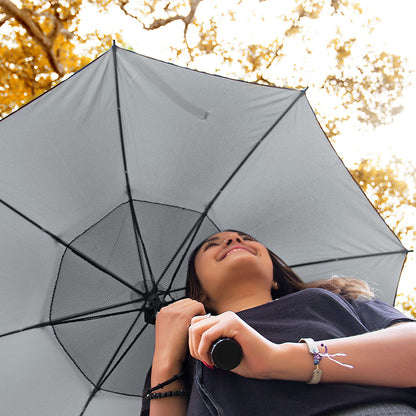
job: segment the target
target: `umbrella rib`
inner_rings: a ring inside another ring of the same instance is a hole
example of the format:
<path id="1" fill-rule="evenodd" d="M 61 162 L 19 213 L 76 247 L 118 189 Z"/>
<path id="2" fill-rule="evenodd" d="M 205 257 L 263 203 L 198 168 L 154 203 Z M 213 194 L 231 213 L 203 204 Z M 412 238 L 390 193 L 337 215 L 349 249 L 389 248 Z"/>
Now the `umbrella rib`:
<path id="1" fill-rule="evenodd" d="M 94 267 L 106 274 L 110 276 L 117 281 L 130 289 L 139 295 L 143 296 L 146 294 L 141 291 L 132 285 L 103 266 L 98 263 L 94 260 L 85 254 L 73 247 L 62 239 L 33 220 L 28 217 L 24 214 L 0 198 L 0 202 L 21 217 L 49 236 L 54 240 Z"/>
<path id="2" fill-rule="evenodd" d="M 126 213 L 123 218 L 122 223 L 119 229 L 113 244 L 110 250 L 110 252 L 108 256 L 108 260 L 105 265 L 107 268 L 113 258 L 115 249 L 116 249 L 118 243 L 119 243 L 122 232 L 125 225 L 126 219 L 128 215 L 128 213 Z"/>
<path id="3" fill-rule="evenodd" d="M 315 265 L 320 264 L 334 262 L 357 259 L 373 257 L 386 255 L 401 254 L 399 253 L 406 254 L 412 251 L 404 249 L 405 250 L 400 250 L 387 252 L 377 253 L 373 253 L 361 255 L 349 256 L 323 260 L 301 263 L 288 266 L 292 268 L 301 267 Z"/>
<path id="4" fill-rule="evenodd" d="M 137 299 L 132 301 L 124 302 L 118 304 L 102 307 L 86 311 L 80 312 L 62 317 L 54 319 L 50 319 L 47 321 L 32 325 L 16 330 L 10 331 L 6 333 L 0 334 L 0 338 L 23 332 L 30 330 L 44 327 L 57 325 L 64 324 L 73 320 L 80 318 L 85 317 L 94 313 L 101 312 L 129 305 L 141 301 L 141 299 Z"/>
<path id="5" fill-rule="evenodd" d="M 87 408 L 91 401 L 99 390 L 104 382 L 105 378 L 110 367 L 130 334 L 136 324 L 142 313 L 141 311 L 135 319 L 131 325 L 114 353 L 111 358 L 94 387 L 87 400 L 79 416 L 83 416 Z M 146 323 L 141 332 L 146 328 L 148 324 Z"/>
<path id="6" fill-rule="evenodd" d="M 157 282 L 158 285 L 170 266 L 176 258 L 181 250 L 185 245 L 187 240 L 190 238 L 188 245 L 183 255 L 180 260 L 178 265 L 173 274 L 170 280 L 168 287 L 165 291 L 165 295 L 171 292 L 171 288 L 173 283 L 182 264 L 189 250 L 189 249 L 193 242 L 203 222 L 203 219 L 207 216 L 204 213 L 199 216 L 197 220 L 188 233 L 180 245 L 170 261 L 162 273 Z"/>
<path id="7" fill-rule="evenodd" d="M 157 281 L 157 284 L 159 284 L 161 280 L 164 276 L 169 268 L 180 252 L 183 247 L 185 246 L 186 242 L 191 236 L 193 233 L 192 242 L 195 237 L 195 235 L 198 231 L 202 223 L 202 216 L 199 216 L 197 220 L 191 228 L 185 237 L 179 245 L 178 248 L 165 268 Z"/>
<path id="8" fill-rule="evenodd" d="M 135 239 L 141 267 L 145 289 L 147 292 L 149 288 L 147 285 L 143 258 L 142 256 L 144 255 L 146 263 L 150 276 L 151 281 L 155 286 L 155 282 L 152 270 L 148 256 L 141 234 L 135 210 L 131 189 L 130 180 L 128 172 L 125 144 L 121 112 L 120 95 L 119 88 L 118 71 L 117 48 L 114 42 L 113 47 L 113 57 L 115 77 L 116 96 L 117 104 L 117 111 L 119 130 L 122 155 L 126 186 L 130 209 L 133 223 Z"/>
<path id="9" fill-rule="evenodd" d="M 111 370 L 106 374 L 100 385 L 100 387 L 102 386 L 109 377 L 115 370 L 136 342 L 148 326 L 150 324 L 146 323 L 140 330 L 133 340 L 126 349 L 117 361 L 113 366 Z"/>
<path id="10" fill-rule="evenodd" d="M 299 99 L 305 95 L 307 88 L 301 90 L 295 98 L 286 109 L 272 125 L 263 135 L 256 143 L 225 182 L 207 206 L 204 212 L 206 215 L 220 195 L 243 166 L 260 145 L 268 136 L 271 132 L 297 102 Z"/>
<path id="11" fill-rule="evenodd" d="M 71 323 L 85 322 L 95 320 L 122 315 L 128 314 L 136 312 L 143 312 L 145 308 L 136 308 L 118 312 L 114 312 L 105 314 L 90 316 L 63 321 L 58 323 L 60 325 Z"/>
<path id="12" fill-rule="evenodd" d="M 194 226 L 194 230 L 187 234 L 190 235 L 193 231 L 193 234 L 180 260 L 178 265 L 175 270 L 170 280 L 170 282 L 167 289 L 166 290 L 166 294 L 170 293 L 173 283 L 188 252 L 201 226 L 206 215 L 202 214 Z M 185 240 L 182 245 L 182 248 L 185 244 Z"/>

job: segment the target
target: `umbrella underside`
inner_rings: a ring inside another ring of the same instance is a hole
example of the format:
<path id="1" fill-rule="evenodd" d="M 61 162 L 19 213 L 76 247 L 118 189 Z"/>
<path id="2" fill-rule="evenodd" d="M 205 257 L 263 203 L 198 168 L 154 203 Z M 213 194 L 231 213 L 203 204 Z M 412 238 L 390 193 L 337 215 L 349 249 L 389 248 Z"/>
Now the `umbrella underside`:
<path id="1" fill-rule="evenodd" d="M 155 313 L 163 304 L 184 297 L 188 254 L 204 238 L 223 229 L 237 229 L 251 234 L 286 261 L 306 281 L 345 275 L 367 280 L 381 298 L 392 304 L 406 251 L 369 202 L 330 145 L 302 91 L 257 85 L 192 71 L 114 47 L 91 64 L 0 123 L 0 275 L 3 281 L 0 299 L 4 312 L 0 318 L 0 348 L 11 349 L 21 363 L 31 353 L 35 362 L 44 362 L 36 355 L 48 350 L 51 358 L 56 356 L 56 374 L 65 374 L 57 384 L 40 371 L 39 380 L 19 374 L 24 368 L 12 362 L 2 370 L 30 390 L 34 384 L 50 393 L 50 402 L 27 398 L 27 405 L 9 391 L 1 402 L 7 414 L 78 415 L 136 415 L 137 403 L 123 402 L 122 409 L 103 410 L 99 400 L 108 394 L 130 398 L 141 397 L 145 375 L 152 360 Z M 80 390 L 85 393 L 73 410 L 62 410 L 61 403 L 78 397 L 79 371 L 83 374 Z M 44 331 L 51 327 L 59 345 L 49 343 L 51 336 Z M 18 298 L 27 306 L 24 310 L 15 306 Z"/>
<path id="2" fill-rule="evenodd" d="M 201 214 L 178 208 L 134 200 L 134 207 L 139 216 L 141 240 L 147 241 L 144 247 L 135 236 L 129 205 L 123 204 L 71 242 L 71 246 L 93 258 L 120 279 L 116 279 L 83 260 L 69 249 L 65 251 L 60 267 L 51 306 L 50 320 L 55 323 L 54 330 L 59 341 L 77 366 L 88 379 L 95 384 L 99 380 L 100 388 L 113 392 L 142 396 L 143 374 L 147 372 L 152 355 L 152 349 L 142 345 L 152 345 L 153 327 L 148 328 L 150 318 L 145 315 L 147 311 L 151 313 L 159 309 L 162 303 L 176 300 L 183 296 L 185 284 L 186 264 L 185 257 L 190 245 L 195 245 L 204 236 L 211 235 L 219 230 L 208 218 L 200 224 Z M 185 230 L 194 230 L 193 235 L 182 235 L 183 244 L 178 247 L 177 240 Z M 155 235 L 152 231 L 156 226 L 164 230 L 163 235 Z"/>

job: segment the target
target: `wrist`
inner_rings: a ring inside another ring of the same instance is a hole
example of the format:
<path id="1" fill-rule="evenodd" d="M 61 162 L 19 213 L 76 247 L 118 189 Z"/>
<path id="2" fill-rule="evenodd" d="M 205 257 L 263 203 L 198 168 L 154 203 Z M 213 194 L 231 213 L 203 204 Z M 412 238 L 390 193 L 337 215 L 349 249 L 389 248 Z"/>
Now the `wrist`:
<path id="1" fill-rule="evenodd" d="M 308 382 L 314 369 L 313 361 L 306 345 L 307 344 L 289 343 L 277 344 L 276 343 L 273 349 L 271 360 L 271 369 L 270 378 L 284 380 Z"/>
<path id="2" fill-rule="evenodd" d="M 183 367 L 171 366 L 158 363 L 152 365 L 151 378 L 151 387 L 156 386 L 169 380 L 173 380 L 169 384 L 169 390 L 183 389 L 184 385 L 182 370 Z M 157 392 L 161 391 L 165 391 L 164 386 L 159 389 L 155 390 Z"/>
<path id="3" fill-rule="evenodd" d="M 157 353 L 155 352 L 152 363 L 152 374 L 157 374 L 162 377 L 168 378 L 173 376 L 183 371 L 184 364 L 184 360 L 180 360 L 174 356 L 173 358 L 171 354 Z"/>
<path id="4" fill-rule="evenodd" d="M 158 350 L 156 349 L 153 356 L 153 360 L 152 365 L 155 366 L 166 369 L 167 370 L 171 369 L 174 371 L 180 372 L 182 369 L 185 361 L 185 357 L 178 357 L 177 354 L 172 354 L 172 349 L 166 350 Z"/>
<path id="5" fill-rule="evenodd" d="M 178 362 L 168 361 L 157 359 L 158 360 L 153 359 L 152 368 L 152 372 L 158 371 L 156 372 L 167 376 L 173 376 L 183 371 L 183 363 Z"/>

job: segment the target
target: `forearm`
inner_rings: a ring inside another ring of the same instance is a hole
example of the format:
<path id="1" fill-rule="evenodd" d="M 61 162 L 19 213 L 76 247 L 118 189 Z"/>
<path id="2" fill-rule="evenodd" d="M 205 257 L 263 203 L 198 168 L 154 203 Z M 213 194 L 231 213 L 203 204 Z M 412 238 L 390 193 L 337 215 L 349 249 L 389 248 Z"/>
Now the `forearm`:
<path id="1" fill-rule="evenodd" d="M 203 304 L 191 299 L 185 298 L 166 306 L 159 311 L 156 318 L 155 347 L 152 366 L 151 385 L 153 387 L 165 382 L 181 372 L 186 358 L 188 346 L 188 329 L 191 323 L 191 319 L 197 315 L 202 315 L 206 314 Z M 151 399 L 150 404 L 150 416 L 185 416 L 187 412 L 188 397 L 184 396 L 174 396 Z M 162 389 L 155 390 L 155 393 L 171 391 L 184 390 L 185 386 L 182 380 L 180 379 L 167 385 Z"/>
<path id="2" fill-rule="evenodd" d="M 354 366 L 352 368 L 345 367 L 332 361 L 327 358 L 323 358 L 319 365 L 323 372 L 321 382 L 336 383 L 345 383 L 375 385 L 395 387 L 416 387 L 416 325 L 412 323 L 405 323 L 387 329 L 351 337 L 326 340 L 316 340 L 318 347 L 322 343 L 327 346 L 329 354 L 342 353 L 347 355 L 343 357 L 336 357 L 340 362 Z M 275 359 L 281 362 L 266 376 L 273 378 L 301 381 L 306 382 L 310 380 L 314 369 L 313 359 L 306 344 L 287 343 L 276 347 L 274 354 Z M 324 352 L 324 348 L 320 347 L 320 353 Z"/>

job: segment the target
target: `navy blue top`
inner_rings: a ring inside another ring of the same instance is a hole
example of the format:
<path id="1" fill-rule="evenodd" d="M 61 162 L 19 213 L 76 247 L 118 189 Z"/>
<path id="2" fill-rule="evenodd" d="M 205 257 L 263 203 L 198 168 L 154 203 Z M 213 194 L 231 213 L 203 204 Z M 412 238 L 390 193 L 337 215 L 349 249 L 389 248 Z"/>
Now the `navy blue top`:
<path id="1" fill-rule="evenodd" d="M 300 415 L 305 416 L 320 415 L 347 407 L 363 404 L 389 401 L 407 403 L 416 408 L 416 388 L 400 388 L 378 387 L 337 383 L 326 383 L 311 385 L 301 382 L 274 380 L 263 380 L 246 378 L 227 371 L 216 369 L 212 370 L 200 365 L 195 366 L 196 360 L 190 359 L 191 374 L 195 371 L 195 367 L 202 370 L 200 378 L 203 387 L 227 416 L 286 416 Z M 343 298 L 324 289 L 311 288 L 285 296 L 272 302 L 239 312 L 240 317 L 263 336 L 275 343 L 298 342 L 300 338 L 312 338 L 318 340 L 346 337 L 365 333 L 384 328 L 398 322 L 411 320 L 389 305 L 379 300 L 363 301 L 347 301 Z M 195 377 L 190 377 L 188 381 L 191 387 L 188 409 L 188 416 L 212 416 L 201 396 L 201 389 L 197 389 Z"/>

